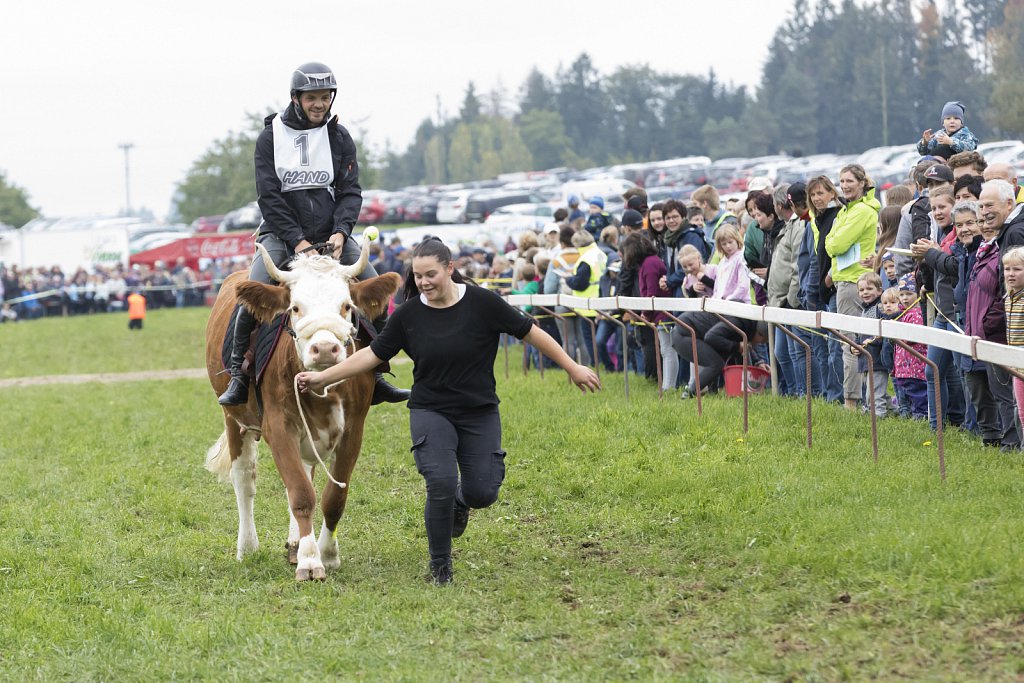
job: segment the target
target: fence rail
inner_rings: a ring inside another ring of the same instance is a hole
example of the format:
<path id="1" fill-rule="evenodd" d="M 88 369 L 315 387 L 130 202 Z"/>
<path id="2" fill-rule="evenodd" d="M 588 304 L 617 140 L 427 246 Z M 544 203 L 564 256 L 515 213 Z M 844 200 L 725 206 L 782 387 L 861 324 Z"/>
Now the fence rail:
<path id="1" fill-rule="evenodd" d="M 848 333 L 880 337 L 944 348 L 978 360 L 1012 368 L 1024 368 L 1024 349 L 987 341 L 960 333 L 897 321 L 870 319 L 836 313 L 808 311 L 747 304 L 725 300 L 705 298 L 621 297 L 587 298 L 558 294 L 545 295 L 509 295 L 505 297 L 509 304 L 516 306 L 563 306 L 575 309 L 608 311 L 614 310 L 684 312 L 704 311 L 771 324 L 830 329 Z"/>
<path id="2" fill-rule="evenodd" d="M 794 326 L 837 333 L 841 336 L 852 334 L 890 339 L 901 344 L 919 343 L 949 350 L 980 361 L 1008 368 L 1015 375 L 1020 376 L 1017 369 L 1024 368 L 1024 348 L 990 342 L 960 333 L 891 320 L 870 319 L 836 313 L 799 310 L 748 304 L 725 300 L 705 298 L 623 297 L 588 298 L 559 294 L 545 295 L 509 295 L 504 298 L 513 306 L 536 306 L 546 310 L 561 306 L 574 309 L 598 311 L 605 315 L 610 311 L 682 313 L 700 311 L 765 323 L 771 326 Z M 938 465 L 942 481 L 946 479 L 946 470 L 942 419 L 937 424 Z M 874 409 L 871 413 L 872 450 L 876 461 L 878 457 L 878 438 Z M 811 447 L 811 404 L 808 396 L 807 427 L 807 445 Z M 743 428 L 747 429 L 747 392 L 744 384 L 743 395 Z M 936 405 L 940 406 L 941 383 L 935 383 Z M 774 369 L 775 363 L 773 344 L 769 343 L 769 355 Z M 625 388 L 628 397 L 628 372 Z M 656 354 L 660 372 L 660 354 Z M 807 361 L 809 371 L 811 361 L 808 354 Z M 746 370 L 746 358 L 744 354 L 744 374 Z M 524 371 L 528 366 L 524 359 Z"/>

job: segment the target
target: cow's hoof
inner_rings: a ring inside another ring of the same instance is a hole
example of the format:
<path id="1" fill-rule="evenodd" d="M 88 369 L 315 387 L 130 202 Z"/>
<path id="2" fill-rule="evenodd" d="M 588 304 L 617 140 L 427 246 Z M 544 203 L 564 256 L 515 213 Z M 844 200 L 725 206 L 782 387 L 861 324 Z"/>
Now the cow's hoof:
<path id="1" fill-rule="evenodd" d="M 304 568 L 298 568 L 296 571 L 296 581 L 308 581 L 313 580 L 318 581 L 322 581 L 326 580 L 326 571 L 321 565 L 320 567 Z"/>
<path id="2" fill-rule="evenodd" d="M 298 565 L 298 542 L 293 543 L 286 543 L 286 553 L 288 562 L 293 565 Z"/>

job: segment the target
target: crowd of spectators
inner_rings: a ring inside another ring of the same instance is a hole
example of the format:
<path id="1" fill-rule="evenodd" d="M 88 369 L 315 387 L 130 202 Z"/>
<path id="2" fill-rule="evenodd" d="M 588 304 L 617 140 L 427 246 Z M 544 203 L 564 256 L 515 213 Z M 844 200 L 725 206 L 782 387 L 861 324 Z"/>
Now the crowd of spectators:
<path id="1" fill-rule="evenodd" d="M 840 169 L 838 188 L 826 175 L 776 187 L 766 178 L 752 178 L 746 200 L 723 204 L 713 186 L 700 187 L 687 202 L 671 201 L 649 205 L 641 188 L 625 193 L 626 209 L 593 234 L 586 213 L 570 220 L 567 208 L 540 234 L 526 231 L 516 244 L 468 246 L 458 256 L 456 267 L 466 276 L 491 283 L 505 293 L 570 293 L 579 296 L 712 297 L 785 308 L 831 312 L 933 326 L 1005 344 L 1024 337 L 1024 331 L 1007 337 L 1011 299 L 1024 311 L 1024 251 L 1013 252 L 1024 244 L 1024 197 L 1014 169 L 1005 164 L 988 165 L 978 151 L 951 149 L 949 156 L 927 154 L 910 170 L 906 182 L 880 189 L 856 163 Z M 910 350 L 886 338 L 860 337 L 851 345 L 821 331 L 793 326 L 785 329 L 810 346 L 812 374 L 808 385 L 804 347 L 779 328 L 773 340 L 779 393 L 794 396 L 811 394 L 851 409 L 936 422 L 935 383 L 942 382 L 943 421 L 981 435 L 985 444 L 1011 450 L 1021 447 L 1020 399 L 1014 396 L 1016 380 L 1006 368 L 984 364 L 943 349 L 914 344 Z M 622 358 L 621 329 L 611 321 L 591 319 L 592 311 L 556 308 L 568 323 L 531 311 L 542 325 L 584 363 L 601 363 L 608 373 L 630 369 L 654 380 L 660 364 L 663 391 L 678 390 L 681 397 L 720 389 L 726 365 L 739 362 L 742 329 L 753 341 L 751 361 L 767 370 L 766 327 L 735 316 L 722 320 L 704 312 L 683 314 L 681 327 L 659 312 L 644 314 L 642 321 L 626 311 L 628 357 Z M 379 249 L 378 268 L 402 269 L 403 247 L 396 242 Z M 1018 286 L 1003 274 L 1004 263 L 1021 263 Z M 912 351 L 925 355 L 939 367 L 938 377 Z M 590 216 L 604 212 L 595 201 Z"/>
<path id="2" fill-rule="evenodd" d="M 183 258 L 170 266 L 158 261 L 152 268 L 146 265 L 79 268 L 68 274 L 58 266 L 21 269 L 15 265 L 0 264 L 0 299 L 3 303 L 0 322 L 35 319 L 47 316 L 80 315 L 126 310 L 126 298 L 133 290 L 145 294 L 149 308 L 197 306 L 204 305 L 208 292 L 215 292 L 225 277 L 236 270 L 248 268 L 249 258 L 243 258 L 205 260 L 198 271 L 186 265 Z"/>

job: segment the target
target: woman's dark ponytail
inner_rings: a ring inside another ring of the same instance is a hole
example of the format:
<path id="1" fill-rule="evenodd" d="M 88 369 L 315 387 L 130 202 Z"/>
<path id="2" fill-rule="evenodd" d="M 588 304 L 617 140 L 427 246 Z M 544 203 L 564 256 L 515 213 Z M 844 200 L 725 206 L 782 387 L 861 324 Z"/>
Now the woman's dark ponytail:
<path id="1" fill-rule="evenodd" d="M 408 263 L 403 292 L 405 302 L 419 295 L 419 291 L 412 271 L 412 260 L 419 257 L 431 257 L 437 260 L 445 268 L 452 260 L 452 255 L 450 250 L 438 237 L 432 236 L 420 242 L 414 249 Z M 458 284 L 477 285 L 472 279 L 464 276 L 456 269 L 452 272 L 452 280 Z"/>

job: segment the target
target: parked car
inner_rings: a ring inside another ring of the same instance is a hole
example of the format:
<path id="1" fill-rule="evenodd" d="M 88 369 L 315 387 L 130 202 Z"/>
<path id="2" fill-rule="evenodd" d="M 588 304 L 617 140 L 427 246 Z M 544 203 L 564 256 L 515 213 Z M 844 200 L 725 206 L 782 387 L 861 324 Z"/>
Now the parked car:
<path id="1" fill-rule="evenodd" d="M 386 207 L 382 198 L 383 192 L 372 190 L 363 191 L 363 201 L 357 221 L 358 224 L 369 225 L 378 223 L 382 221 L 386 212 Z"/>
<path id="2" fill-rule="evenodd" d="M 420 208 L 421 210 L 420 221 L 426 224 L 437 224 L 437 209 L 439 204 L 440 196 L 435 194 L 420 198 Z"/>
<path id="3" fill-rule="evenodd" d="M 440 197 L 437 208 L 436 217 L 438 223 L 461 223 L 465 222 L 465 213 L 468 200 L 473 191 L 468 189 L 448 192 Z"/>
<path id="4" fill-rule="evenodd" d="M 602 196 L 607 203 L 611 197 L 621 201 L 621 195 L 627 190 L 637 186 L 632 181 L 617 177 L 610 177 L 587 180 L 568 182 L 563 185 L 560 200 L 563 206 L 567 205 L 568 197 L 574 195 L 580 198 L 580 205 L 584 208 L 590 198 L 596 196 Z"/>
<path id="5" fill-rule="evenodd" d="M 987 161 L 995 161 L 999 160 L 1001 156 L 1008 153 L 1011 155 L 1014 151 L 1024 147 L 1024 143 L 1020 140 L 1004 140 L 999 141 L 978 144 L 977 151 L 983 155 Z"/>
<path id="6" fill-rule="evenodd" d="M 218 227 L 219 233 L 247 230 L 254 230 L 259 227 L 262 221 L 262 213 L 255 201 L 243 207 L 234 210 L 227 213 Z"/>
<path id="7" fill-rule="evenodd" d="M 1024 142 L 1017 140 L 1007 140 L 1002 142 L 983 143 L 978 146 L 978 150 L 985 158 L 989 164 L 996 163 L 1013 163 L 1013 160 L 1019 158 L 1024 149 Z"/>
<path id="8" fill-rule="evenodd" d="M 408 199 L 407 196 L 401 193 L 393 192 L 383 196 L 382 200 L 385 207 L 385 212 L 381 222 L 390 224 L 402 222 L 406 220 L 405 213 L 405 204 Z"/>
<path id="9" fill-rule="evenodd" d="M 511 204 L 524 203 L 543 203 L 543 198 L 531 192 L 511 191 L 483 191 L 472 194 L 467 204 L 466 215 L 466 221 L 470 223 L 483 222 L 497 208 Z"/>
<path id="10" fill-rule="evenodd" d="M 421 222 L 422 218 L 422 196 L 411 194 L 406 194 L 400 202 L 400 209 L 403 222 Z"/>
<path id="11" fill-rule="evenodd" d="M 188 237 L 190 233 L 178 231 L 162 231 L 145 234 L 133 239 L 129 243 L 129 253 L 134 254 L 163 246 Z"/>
<path id="12" fill-rule="evenodd" d="M 217 215 L 213 216 L 209 216 L 196 218 L 192 223 L 190 227 L 191 231 L 195 233 L 213 233 L 217 232 L 219 226 L 225 217 L 224 215 Z"/>
<path id="13" fill-rule="evenodd" d="M 537 231 L 553 221 L 553 214 L 560 204 L 554 203 L 522 203 L 502 206 L 497 208 L 485 219 L 484 223 L 489 226 L 494 225 L 500 225 L 507 230 L 532 230 Z"/>

